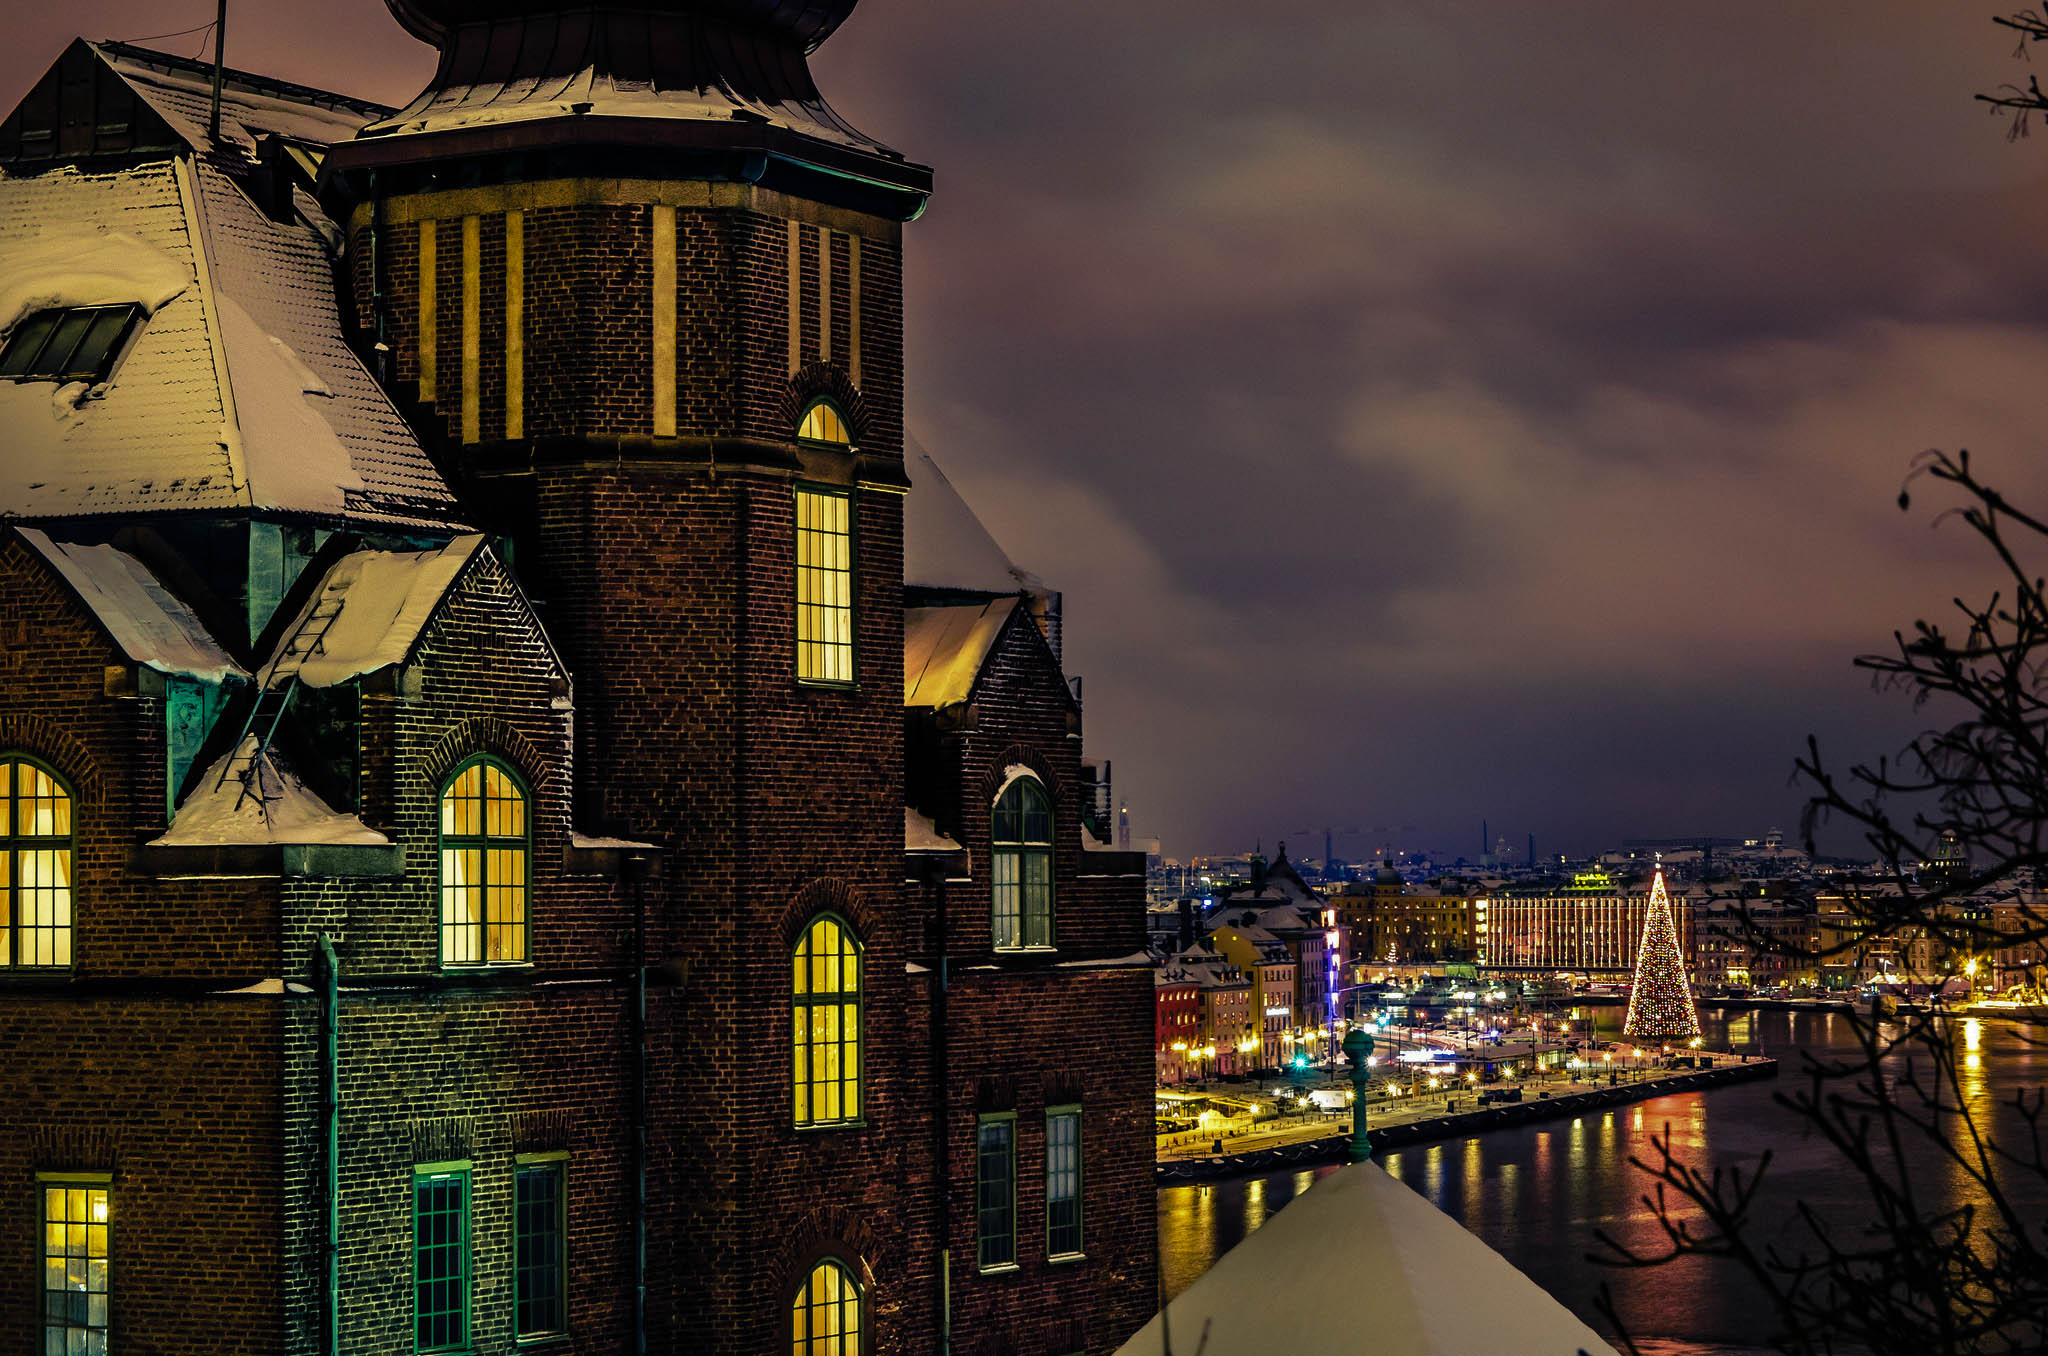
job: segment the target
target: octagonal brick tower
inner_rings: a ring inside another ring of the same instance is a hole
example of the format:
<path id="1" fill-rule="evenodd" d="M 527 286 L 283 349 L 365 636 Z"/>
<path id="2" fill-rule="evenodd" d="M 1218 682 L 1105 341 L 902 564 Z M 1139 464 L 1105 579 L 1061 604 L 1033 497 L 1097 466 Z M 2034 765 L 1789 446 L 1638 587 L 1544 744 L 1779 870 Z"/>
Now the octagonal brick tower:
<path id="1" fill-rule="evenodd" d="M 672 0 L 614 8 L 481 0 L 387 0 L 403 26 L 441 51 L 435 79 L 407 108 L 329 153 L 322 195 L 347 226 L 354 304 L 392 391 L 486 521 L 513 540 L 512 560 L 573 674 L 580 829 L 659 844 L 662 875 L 645 888 L 657 982 L 650 997 L 649 1350 L 735 1355 L 788 1348 L 789 1297 L 808 1260 L 829 1252 L 858 1264 L 876 1352 L 929 1350 L 937 1262 L 918 1222 L 930 1115 L 921 1063 L 904 1050 L 903 872 L 901 226 L 923 208 L 931 174 L 840 119 L 817 92 L 805 58 L 852 11 L 854 0 Z M 808 922 L 826 911 L 847 921 L 862 946 L 866 1022 L 861 1119 L 827 1129 L 797 1128 L 791 1113 L 790 950 Z M 846 506 L 851 552 L 851 658 L 822 676 L 798 664 L 796 501 L 821 491 Z M 614 1202 L 627 1185 L 599 1174 L 588 1190 Z M 535 898 L 536 937 L 549 926 L 549 900 Z M 821 401 L 832 419 L 798 427 Z"/>

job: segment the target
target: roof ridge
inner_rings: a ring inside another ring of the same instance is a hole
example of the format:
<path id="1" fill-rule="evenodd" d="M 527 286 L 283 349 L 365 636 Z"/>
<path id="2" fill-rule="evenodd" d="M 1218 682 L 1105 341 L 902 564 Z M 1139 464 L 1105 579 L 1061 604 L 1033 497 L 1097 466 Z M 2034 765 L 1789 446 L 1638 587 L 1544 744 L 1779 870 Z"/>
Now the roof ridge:
<path id="1" fill-rule="evenodd" d="M 390 117 L 398 110 L 392 107 L 356 97 L 238 69 L 228 66 L 224 72 L 224 84 L 239 85 L 250 92 L 361 114 L 368 118 Z M 113 39 L 90 40 L 89 44 L 105 56 L 121 58 L 168 73 L 192 74 L 211 81 L 214 66 L 210 61 L 185 57 Z"/>

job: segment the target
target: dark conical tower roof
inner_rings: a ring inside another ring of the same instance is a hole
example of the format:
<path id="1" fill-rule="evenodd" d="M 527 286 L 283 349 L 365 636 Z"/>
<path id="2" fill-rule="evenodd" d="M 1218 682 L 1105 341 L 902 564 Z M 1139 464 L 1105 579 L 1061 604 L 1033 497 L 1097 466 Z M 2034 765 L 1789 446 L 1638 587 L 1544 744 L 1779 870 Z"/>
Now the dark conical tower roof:
<path id="1" fill-rule="evenodd" d="M 385 0 L 401 24 L 441 53 L 434 79 L 408 106 L 333 149 L 329 176 L 350 184 L 349 196 L 363 197 L 368 186 L 351 178 L 365 171 L 401 169 L 430 177 L 464 161 L 463 177 L 482 182 L 559 173 L 628 178 L 672 177 L 740 181 L 899 220 L 917 215 L 931 189 L 931 172 L 851 125 L 833 110 L 816 87 L 806 59 L 850 14 L 857 0 L 531 0 Z"/>
<path id="2" fill-rule="evenodd" d="M 707 16 L 772 35 L 811 51 L 821 44 L 851 12 L 858 0 L 665 0 L 642 0 L 630 7 L 644 12 Z M 566 5 L 557 0 L 385 0 L 401 24 L 422 40 L 439 47 L 448 32 L 461 26 L 560 13 L 585 6 Z"/>

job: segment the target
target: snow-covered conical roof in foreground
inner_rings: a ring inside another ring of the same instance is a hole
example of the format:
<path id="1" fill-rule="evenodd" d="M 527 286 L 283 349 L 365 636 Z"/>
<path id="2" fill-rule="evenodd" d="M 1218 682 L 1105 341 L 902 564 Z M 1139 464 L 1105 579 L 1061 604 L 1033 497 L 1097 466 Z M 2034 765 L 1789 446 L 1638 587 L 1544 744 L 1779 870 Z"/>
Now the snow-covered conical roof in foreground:
<path id="1" fill-rule="evenodd" d="M 1374 1356 L 1617 1356 L 1611 1346 L 1494 1250 L 1372 1162 L 1345 1167 L 1324 1178 L 1239 1244 L 1167 1307 L 1175 1353 L 1188 1356 L 1200 1347 L 1207 1328 L 1206 1356 L 1262 1352 L 1370 1353 Z M 1164 1356 L 1161 1316 L 1156 1315 L 1116 1356 Z"/>

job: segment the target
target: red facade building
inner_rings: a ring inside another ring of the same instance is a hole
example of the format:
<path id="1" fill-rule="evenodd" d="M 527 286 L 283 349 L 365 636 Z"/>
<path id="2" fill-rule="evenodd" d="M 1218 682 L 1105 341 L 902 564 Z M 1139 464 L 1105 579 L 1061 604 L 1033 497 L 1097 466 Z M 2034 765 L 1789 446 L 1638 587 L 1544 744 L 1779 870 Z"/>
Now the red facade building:
<path id="1" fill-rule="evenodd" d="M 434 83 L 402 111 L 228 71 L 214 133 L 206 66 L 128 46 L 76 43 L 0 127 L 0 281 L 30 302 L 2 316 L 0 624 L 15 677 L 0 700 L 7 922 L 0 1014 L 10 1053 L 0 1172 L 0 1335 L 42 1349 L 243 1352 L 618 1350 L 706 1353 L 1110 1352 L 1156 1303 L 1142 855 L 1103 851 L 1081 762 L 1081 708 L 1060 667 L 1058 594 L 906 539 L 906 501 L 959 513 L 940 477 L 903 461 L 900 237 L 930 190 L 930 172 L 856 131 L 822 101 L 805 63 L 852 3 L 698 0 L 616 9 L 390 0 L 401 23 L 442 51 Z"/>

